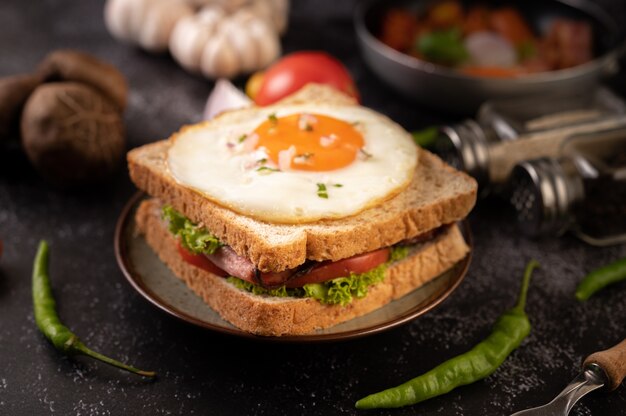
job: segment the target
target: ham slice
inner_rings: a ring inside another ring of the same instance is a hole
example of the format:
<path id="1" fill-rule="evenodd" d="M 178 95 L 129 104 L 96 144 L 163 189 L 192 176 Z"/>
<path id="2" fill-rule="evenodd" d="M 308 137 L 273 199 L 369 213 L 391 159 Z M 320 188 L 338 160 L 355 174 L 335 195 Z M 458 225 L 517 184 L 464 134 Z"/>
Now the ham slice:
<path id="1" fill-rule="evenodd" d="M 300 268 L 298 268 L 276 273 L 263 273 L 258 270 L 250 260 L 240 256 L 231 248 L 227 246 L 223 246 L 214 253 L 206 256 L 214 265 L 223 270 L 229 275 L 268 288 L 281 286 L 294 275 L 299 272 Z"/>

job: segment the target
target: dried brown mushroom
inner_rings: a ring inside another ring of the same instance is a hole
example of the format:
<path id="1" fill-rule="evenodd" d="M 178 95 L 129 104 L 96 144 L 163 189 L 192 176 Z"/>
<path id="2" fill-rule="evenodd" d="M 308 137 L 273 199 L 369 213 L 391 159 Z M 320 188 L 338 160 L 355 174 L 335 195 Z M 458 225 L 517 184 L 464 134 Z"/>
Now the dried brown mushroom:
<path id="1" fill-rule="evenodd" d="M 125 78 L 119 70 L 112 65 L 105 62 L 91 55 L 79 51 L 71 50 L 57 50 L 47 55 L 40 65 L 38 73 L 47 81 L 72 81 L 84 83 L 93 87 L 111 99 L 118 107 L 122 112 L 125 108 L 127 103 L 128 87 Z"/>
<path id="2" fill-rule="evenodd" d="M 0 142 L 19 137 L 20 116 L 25 103 L 28 98 L 37 86 L 41 83 L 41 79 L 36 75 L 24 74 L 26 75 L 19 75 L 11 76 L 0 79 Z"/>
<path id="3" fill-rule="evenodd" d="M 73 82 L 63 82 L 45 84 L 37 88 L 28 100 L 23 111 L 21 123 L 22 144 L 30 161 L 45 178 L 54 184 L 65 187 L 79 186 L 100 181 L 106 178 L 119 166 L 125 151 L 124 129 L 118 108 L 107 98 L 91 87 Z"/>

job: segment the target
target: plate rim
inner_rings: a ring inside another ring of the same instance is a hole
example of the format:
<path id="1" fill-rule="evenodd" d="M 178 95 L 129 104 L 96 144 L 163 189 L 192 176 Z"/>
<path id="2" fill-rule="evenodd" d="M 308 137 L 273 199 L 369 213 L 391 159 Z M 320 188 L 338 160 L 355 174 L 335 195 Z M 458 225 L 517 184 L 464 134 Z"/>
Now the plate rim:
<path id="1" fill-rule="evenodd" d="M 457 265 L 460 269 L 452 284 L 443 291 L 420 308 L 414 307 L 402 315 L 388 321 L 360 329 L 355 329 L 338 333 L 273 336 L 266 336 L 256 335 L 242 330 L 236 327 L 231 328 L 215 325 L 190 315 L 165 301 L 145 284 L 141 276 L 134 268 L 129 254 L 124 232 L 132 219 L 130 214 L 138 203 L 148 195 L 142 191 L 138 191 L 127 201 L 118 218 L 115 229 L 114 238 L 114 251 L 118 266 L 129 283 L 139 294 L 159 309 L 189 324 L 224 334 L 232 335 L 237 337 L 263 341 L 292 343 L 309 342 L 325 342 L 355 339 L 384 332 L 403 325 L 427 313 L 439 305 L 457 289 L 467 274 L 473 253 L 473 240 L 470 228 L 467 220 L 460 221 L 461 229 L 467 244 L 470 248 L 468 253 Z"/>

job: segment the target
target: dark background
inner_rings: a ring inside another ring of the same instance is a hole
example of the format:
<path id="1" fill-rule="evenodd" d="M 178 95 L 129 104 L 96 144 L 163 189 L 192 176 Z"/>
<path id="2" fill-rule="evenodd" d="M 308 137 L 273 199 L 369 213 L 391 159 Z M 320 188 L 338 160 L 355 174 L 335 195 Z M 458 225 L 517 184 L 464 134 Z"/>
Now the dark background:
<path id="1" fill-rule="evenodd" d="M 475 256 L 466 280 L 440 307 L 409 324 L 386 333 L 354 341 L 316 345 L 257 342 L 215 334 L 181 322 L 156 309 L 132 289 L 118 269 L 113 252 L 113 228 L 123 205 L 135 191 L 124 170 L 108 186 L 99 186 L 81 194 L 61 192 L 44 184 L 19 154 L 3 151 L 0 161 L 0 237 L 6 245 L 0 264 L 0 415 L 167 415 L 192 414 L 241 415 L 349 414 L 428 415 L 502 415 L 550 400 L 576 375 L 582 358 L 591 352 L 611 346 L 626 336 L 626 285 L 618 285 L 581 304 L 573 299 L 574 288 L 585 272 L 626 255 L 626 247 L 592 248 L 571 237 L 532 242 L 518 235 L 503 204 L 495 200 L 482 201 L 469 218 L 475 237 Z M 86 50 L 118 66 L 132 85 L 126 118 L 129 148 L 166 137 L 183 124 L 198 121 L 212 83 L 185 73 L 168 56 L 154 56 L 112 40 L 103 26 L 101 1 L 0 1 L 0 76 L 31 71 L 49 50 L 66 46 Z M 492 377 L 410 408 L 358 413 L 352 404 L 362 396 L 402 382 L 467 349 L 487 335 L 494 320 L 513 303 L 524 264 L 533 257 L 542 263 L 529 294 L 528 309 L 533 326 L 532 334 Z M 355 76 L 364 104 L 389 115 L 410 130 L 455 119 L 418 107 L 389 90 L 365 67 L 357 50 L 350 17 L 354 1 L 294 1 L 290 29 L 283 41 L 285 52 L 300 49 L 324 49 L 341 58 Z M 30 278 L 32 260 L 40 237 L 51 242 L 51 274 L 61 317 L 89 345 L 101 352 L 159 372 L 159 377 L 154 383 L 85 359 L 69 359 L 56 352 L 37 332 L 31 310 Z M 626 415 L 626 387 L 611 394 L 594 392 L 574 408 L 573 415 Z M 625 20 L 624 3 L 603 1 L 616 17 Z M 610 82 L 621 95 L 626 94 L 624 74 Z"/>

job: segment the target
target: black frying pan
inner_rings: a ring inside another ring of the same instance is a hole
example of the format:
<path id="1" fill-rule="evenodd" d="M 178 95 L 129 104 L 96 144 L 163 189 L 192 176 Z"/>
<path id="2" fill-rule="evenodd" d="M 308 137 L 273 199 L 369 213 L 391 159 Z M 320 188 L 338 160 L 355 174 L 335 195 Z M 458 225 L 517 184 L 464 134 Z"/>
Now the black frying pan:
<path id="1" fill-rule="evenodd" d="M 585 64 L 572 68 L 535 74 L 513 79 L 496 79 L 473 77 L 452 69 L 423 61 L 390 48 L 377 39 L 381 18 L 390 7 L 401 7 L 419 13 L 438 0 L 373 0 L 362 2 L 356 10 L 355 23 L 358 41 L 366 62 L 381 78 L 398 91 L 424 105 L 456 113 L 473 114 L 485 100 L 537 95 L 558 94 L 580 91 L 592 88 L 604 77 L 618 71 L 618 59 L 624 50 L 623 35 L 614 19 L 601 8 L 590 0 L 527 0 L 519 2 L 496 0 L 479 2 L 488 6 L 513 5 L 521 12 L 537 33 L 544 33 L 552 18 L 561 17 L 590 21 L 593 29 L 595 59 Z"/>

